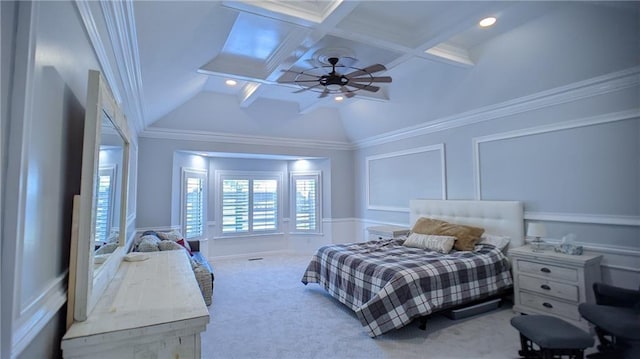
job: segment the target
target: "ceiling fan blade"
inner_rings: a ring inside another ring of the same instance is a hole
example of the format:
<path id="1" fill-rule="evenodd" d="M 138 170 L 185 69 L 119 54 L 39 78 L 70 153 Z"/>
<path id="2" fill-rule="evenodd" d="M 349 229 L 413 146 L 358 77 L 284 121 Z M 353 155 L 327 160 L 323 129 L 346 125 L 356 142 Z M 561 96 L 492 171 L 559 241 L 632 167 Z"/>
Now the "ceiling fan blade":
<path id="1" fill-rule="evenodd" d="M 317 87 L 321 85 L 322 84 L 316 84 L 316 85 L 304 88 L 302 88 L 293 92 L 294 93 L 299 93 L 310 90 Z"/>
<path id="2" fill-rule="evenodd" d="M 349 78 L 350 83 L 351 82 L 357 82 L 376 83 L 390 83 L 392 82 L 392 78 L 388 76 L 381 76 L 379 77 L 371 77 L 353 78 Z"/>
<path id="3" fill-rule="evenodd" d="M 299 83 L 314 82 L 318 82 L 318 79 L 313 79 L 309 80 L 291 80 L 283 81 L 279 80 L 276 82 L 281 83 Z"/>
<path id="4" fill-rule="evenodd" d="M 351 98 L 355 96 L 355 93 L 353 91 L 347 90 L 349 89 L 344 86 L 341 86 L 340 89 L 344 95 L 348 98 Z"/>
<path id="5" fill-rule="evenodd" d="M 385 66 L 381 64 L 374 64 L 359 70 L 357 70 L 344 76 L 348 77 L 348 78 L 361 76 L 363 75 L 370 74 L 386 70 Z"/>
<path id="6" fill-rule="evenodd" d="M 358 84 L 360 83 L 354 83 L 350 82 L 346 85 L 349 86 L 351 86 L 360 89 L 373 92 L 376 92 L 381 89 L 377 86 Z"/>
<path id="7" fill-rule="evenodd" d="M 321 94 L 320 93 L 319 98 L 324 98 L 328 96 L 330 92 L 328 88 L 326 86 L 325 88 Z"/>

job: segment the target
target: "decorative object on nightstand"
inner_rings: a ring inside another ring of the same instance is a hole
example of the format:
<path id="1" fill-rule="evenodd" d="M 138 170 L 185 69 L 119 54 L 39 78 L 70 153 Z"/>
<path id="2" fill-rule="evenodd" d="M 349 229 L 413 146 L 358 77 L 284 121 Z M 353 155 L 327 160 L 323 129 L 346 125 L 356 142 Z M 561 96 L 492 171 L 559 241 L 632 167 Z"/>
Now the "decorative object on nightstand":
<path id="1" fill-rule="evenodd" d="M 583 251 L 583 247 L 575 244 L 576 234 L 570 233 L 563 237 L 559 246 L 555 248 L 555 251 L 571 255 L 582 255 Z"/>
<path id="2" fill-rule="evenodd" d="M 385 226 L 375 226 L 367 228 L 368 236 L 368 240 L 390 239 L 408 235 L 411 229 L 405 227 L 397 226 L 387 225 Z"/>
<path id="3" fill-rule="evenodd" d="M 543 223 L 529 223 L 527 229 L 527 236 L 535 238 L 531 243 L 534 251 L 542 251 L 542 246 L 545 242 L 540 238 L 546 235 L 546 229 Z"/>
<path id="4" fill-rule="evenodd" d="M 592 289 L 593 283 L 601 281 L 600 255 L 584 254 L 579 256 L 559 253 L 552 250 L 542 251 L 534 251 L 531 246 L 524 246 L 508 250 L 512 260 L 514 283 L 514 301 L 513 310 L 519 313 L 549 315 L 555 316 L 584 329 L 588 329 L 588 322 L 581 317 L 578 311 L 578 304 L 583 303 L 595 303 L 595 297 Z"/>

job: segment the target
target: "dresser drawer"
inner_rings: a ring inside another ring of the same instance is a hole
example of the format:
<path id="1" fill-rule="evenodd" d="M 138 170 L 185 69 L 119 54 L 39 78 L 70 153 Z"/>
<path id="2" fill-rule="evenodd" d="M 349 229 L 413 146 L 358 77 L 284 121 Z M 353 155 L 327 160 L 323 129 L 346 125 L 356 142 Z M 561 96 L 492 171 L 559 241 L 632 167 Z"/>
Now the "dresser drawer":
<path id="1" fill-rule="evenodd" d="M 527 275 L 519 275 L 518 278 L 519 287 L 522 289 L 571 301 L 578 303 L 579 298 L 579 289 L 577 285 L 567 284 L 546 279 Z"/>
<path id="2" fill-rule="evenodd" d="M 550 314 L 567 318 L 576 321 L 580 321 L 580 316 L 576 305 L 563 302 L 552 298 L 520 291 L 520 296 L 521 304 L 534 310 Z"/>
<path id="3" fill-rule="evenodd" d="M 523 273 L 527 273 L 552 279 L 557 279 L 575 282 L 578 280 L 578 270 L 575 268 L 568 268 L 547 264 L 522 260 L 517 261 L 518 270 Z"/>

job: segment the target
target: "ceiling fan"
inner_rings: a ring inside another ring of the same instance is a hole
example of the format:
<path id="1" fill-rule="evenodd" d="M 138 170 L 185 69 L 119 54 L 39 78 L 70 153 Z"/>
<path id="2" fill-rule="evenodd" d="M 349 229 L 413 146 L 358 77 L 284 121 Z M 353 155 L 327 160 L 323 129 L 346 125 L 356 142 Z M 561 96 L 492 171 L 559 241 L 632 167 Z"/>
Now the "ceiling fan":
<path id="1" fill-rule="evenodd" d="M 387 70 L 383 64 L 376 64 L 363 68 L 357 68 L 349 66 L 338 65 L 339 57 L 331 57 L 327 59 L 330 65 L 318 67 L 303 71 L 283 70 L 283 71 L 297 74 L 293 80 L 279 80 L 278 83 L 293 83 L 299 85 L 301 89 L 293 93 L 298 93 L 306 91 L 320 92 L 319 98 L 323 98 L 334 93 L 339 93 L 348 98 L 354 97 L 357 91 L 361 90 L 373 92 L 380 90 L 380 87 L 372 85 L 374 83 L 388 83 L 392 82 L 392 78 L 388 76 L 372 76 L 375 73 Z M 336 71 L 336 67 L 354 71 L 347 74 L 343 74 Z M 330 72 L 326 73 L 330 67 Z"/>

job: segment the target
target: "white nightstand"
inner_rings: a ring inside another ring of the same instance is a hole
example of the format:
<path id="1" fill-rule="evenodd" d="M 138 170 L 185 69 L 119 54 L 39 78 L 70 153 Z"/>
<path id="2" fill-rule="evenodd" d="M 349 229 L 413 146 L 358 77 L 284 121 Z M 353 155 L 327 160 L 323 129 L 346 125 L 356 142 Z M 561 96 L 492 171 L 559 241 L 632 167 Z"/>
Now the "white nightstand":
<path id="1" fill-rule="evenodd" d="M 395 238 L 409 234 L 410 230 L 409 228 L 397 226 L 374 226 L 367 228 L 368 234 L 368 240 L 388 239 Z"/>
<path id="2" fill-rule="evenodd" d="M 550 249 L 534 253 L 529 245 L 508 250 L 512 259 L 514 283 L 514 311 L 527 314 L 542 314 L 555 316 L 586 329 L 589 325 L 580 315 L 577 308 L 579 303 L 586 302 L 594 302 L 593 283 L 601 280 L 601 271 L 600 267 L 601 255 L 568 255 L 557 253 Z"/>

